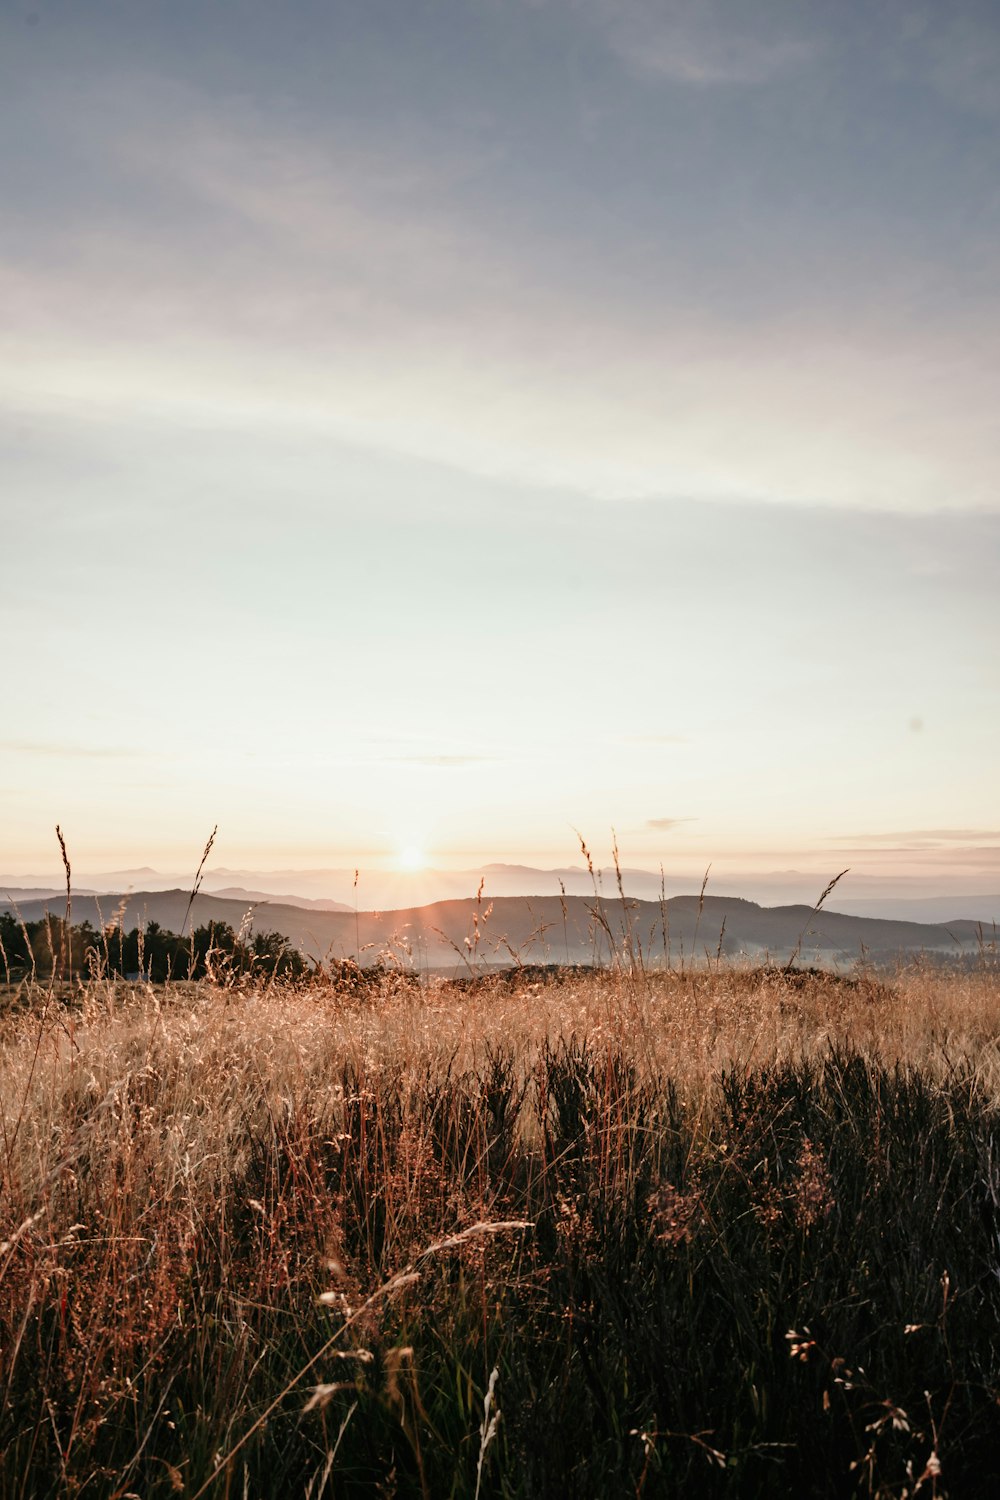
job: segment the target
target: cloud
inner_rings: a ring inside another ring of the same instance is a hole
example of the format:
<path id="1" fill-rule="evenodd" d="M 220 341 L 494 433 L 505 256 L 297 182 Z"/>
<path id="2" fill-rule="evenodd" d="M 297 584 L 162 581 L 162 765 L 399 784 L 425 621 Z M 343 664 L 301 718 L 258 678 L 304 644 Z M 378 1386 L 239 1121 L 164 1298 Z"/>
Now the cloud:
<path id="1" fill-rule="evenodd" d="M 670 26 L 650 34 L 622 35 L 613 42 L 614 50 L 637 73 L 678 83 L 703 86 L 716 85 L 759 86 L 770 82 L 779 75 L 803 64 L 813 56 L 813 49 L 806 44 L 789 41 L 767 44 L 752 39 L 700 38 Z"/>
<path id="2" fill-rule="evenodd" d="M 794 34 L 794 17 L 786 5 L 777 16 L 759 3 L 751 7 L 728 0 L 673 0 L 655 5 L 646 0 L 591 0 L 583 8 L 599 26 L 612 52 L 636 75 L 692 86 L 761 86 L 807 64 L 818 54 L 817 40 Z"/>
<path id="3" fill-rule="evenodd" d="M 904 54 L 914 72 L 925 80 L 949 105 L 958 110 L 990 118 L 1000 116 L 1000 29 L 995 8 L 988 0 L 985 5 L 953 0 L 948 4 L 912 17 L 904 10 Z"/>
<path id="4" fill-rule="evenodd" d="M 686 745 L 690 743 L 689 738 L 683 735 L 667 734 L 643 734 L 623 737 L 622 743 L 633 745 Z"/>
<path id="5" fill-rule="evenodd" d="M 397 762 L 429 767 L 448 768 L 462 767 L 488 763 L 495 763 L 495 757 L 478 755 L 444 754 L 430 755 L 409 755 L 396 757 Z"/>
<path id="6" fill-rule="evenodd" d="M 686 823 L 698 820 L 691 817 L 661 817 L 647 820 L 645 827 L 650 830 L 661 832 L 669 831 Z"/>
<path id="7" fill-rule="evenodd" d="M 703 279 L 704 248 L 682 202 L 657 251 L 656 277 L 632 279 L 617 269 L 622 247 L 599 240 L 575 260 L 579 224 L 555 192 L 527 219 L 499 225 L 492 216 L 509 181 L 491 177 L 490 153 L 443 142 L 432 151 L 378 127 L 361 147 L 338 134 L 260 119 L 251 108 L 142 78 L 108 81 L 112 104 L 80 91 L 45 125 L 50 137 L 73 130 L 95 190 L 79 199 L 60 191 L 57 226 L 36 206 L 20 220 L 16 245 L 0 263 L 0 299 L 10 310 L 0 404 L 13 411 L 85 414 L 119 425 L 139 421 L 323 435 L 484 475 L 611 498 L 760 499 L 904 510 L 996 507 L 993 352 L 998 320 L 982 307 L 929 320 L 913 318 L 905 252 L 865 237 L 863 276 L 835 242 L 815 248 L 805 236 L 793 262 L 761 279 L 754 250 Z M 690 75 L 759 77 L 790 62 L 780 30 L 743 32 L 730 10 L 675 7 L 656 13 L 663 37 L 685 36 L 657 50 L 652 8 L 627 6 L 607 35 L 665 68 L 668 52 Z M 130 132 L 110 128 L 122 115 L 134 122 Z"/>
<path id="8" fill-rule="evenodd" d="M 932 846 L 936 843 L 976 843 L 1000 838 L 1000 830 L 978 829 L 920 829 L 867 834 L 854 834 L 834 837 L 832 842 L 859 846 L 898 845 L 913 842 L 920 842 Z"/>
<path id="9" fill-rule="evenodd" d="M 145 752 L 128 748 L 84 745 L 69 743 L 46 742 L 5 739 L 0 741 L 0 753 L 37 757 L 47 757 L 71 759 L 139 759 Z"/>

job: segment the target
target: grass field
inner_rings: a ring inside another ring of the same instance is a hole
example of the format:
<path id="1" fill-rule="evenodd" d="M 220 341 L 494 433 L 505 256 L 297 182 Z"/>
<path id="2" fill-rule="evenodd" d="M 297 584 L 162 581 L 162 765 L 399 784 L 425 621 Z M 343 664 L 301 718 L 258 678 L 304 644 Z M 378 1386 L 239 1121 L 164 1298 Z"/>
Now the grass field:
<path id="1" fill-rule="evenodd" d="M 613 1496 L 990 1495 L 1000 1482 L 1000 983 L 993 970 L 959 975 L 919 969 L 884 980 L 721 968 L 680 975 L 570 972 L 420 988 L 387 973 L 370 982 L 258 988 L 88 986 L 9 991 L 2 1019 L 0 1262 L 0 1489 L 4 1496 Z"/>

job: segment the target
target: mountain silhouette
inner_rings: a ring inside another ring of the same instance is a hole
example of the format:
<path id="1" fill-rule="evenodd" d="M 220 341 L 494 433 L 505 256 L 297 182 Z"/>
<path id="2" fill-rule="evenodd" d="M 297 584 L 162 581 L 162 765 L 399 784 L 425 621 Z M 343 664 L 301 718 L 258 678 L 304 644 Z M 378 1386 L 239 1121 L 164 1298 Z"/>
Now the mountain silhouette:
<path id="1" fill-rule="evenodd" d="M 942 960 L 974 957 L 991 934 L 969 919 L 944 924 L 866 917 L 796 905 L 768 907 L 737 897 L 675 896 L 664 902 L 572 896 L 510 897 L 452 900 L 387 912 L 359 911 L 323 902 L 311 907 L 259 898 L 248 890 L 239 899 L 200 893 L 192 904 L 188 927 L 214 923 L 282 933 L 311 960 L 355 956 L 360 943 L 362 963 L 387 955 L 413 968 L 440 970 L 522 962 L 609 963 L 628 951 L 651 963 L 745 958 L 785 963 L 795 953 L 803 963 L 844 966 L 860 959 L 886 964 L 924 954 Z M 73 895 L 73 920 L 101 928 L 122 908 L 125 929 L 155 921 L 168 930 L 179 931 L 189 910 L 190 891 L 177 889 L 97 896 Z M 19 900 L 17 910 L 26 921 L 63 913 L 62 897 Z"/>

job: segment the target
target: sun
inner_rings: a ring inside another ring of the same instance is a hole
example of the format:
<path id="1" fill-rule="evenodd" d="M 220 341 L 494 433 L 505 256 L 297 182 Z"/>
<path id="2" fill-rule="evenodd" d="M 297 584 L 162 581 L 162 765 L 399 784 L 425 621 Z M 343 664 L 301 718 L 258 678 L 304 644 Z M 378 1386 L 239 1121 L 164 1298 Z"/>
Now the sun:
<path id="1" fill-rule="evenodd" d="M 415 845 L 408 845 L 401 849 L 398 858 L 398 864 L 401 869 L 407 872 L 415 872 L 423 870 L 426 865 L 426 858 L 423 851 Z"/>

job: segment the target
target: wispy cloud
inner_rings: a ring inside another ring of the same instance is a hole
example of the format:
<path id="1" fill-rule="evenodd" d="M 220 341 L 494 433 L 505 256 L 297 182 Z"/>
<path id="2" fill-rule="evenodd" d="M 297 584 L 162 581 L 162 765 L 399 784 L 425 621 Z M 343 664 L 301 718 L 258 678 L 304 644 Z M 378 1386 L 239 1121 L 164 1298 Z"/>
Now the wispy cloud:
<path id="1" fill-rule="evenodd" d="M 634 72 L 679 83 L 700 86 L 725 85 L 757 86 L 769 83 L 777 76 L 803 64 L 812 57 L 814 49 L 807 44 L 791 41 L 765 43 L 751 37 L 737 38 L 699 36 L 676 27 L 666 26 L 650 32 L 643 28 L 636 34 L 625 31 L 613 39 L 614 49 Z"/>
<path id="2" fill-rule="evenodd" d="M 951 2 L 929 10 L 918 6 L 913 13 L 906 7 L 902 30 L 907 60 L 918 77 L 922 77 L 953 107 L 962 111 L 993 118 L 1000 115 L 1000 33 L 995 8 L 989 4 L 980 6 Z"/>
<path id="3" fill-rule="evenodd" d="M 777 15 L 770 6 L 740 4 L 725 0 L 673 0 L 655 5 L 647 0 L 590 0 L 583 7 L 601 27 L 610 48 L 629 69 L 639 75 L 689 86 L 756 86 L 768 84 L 781 75 L 809 63 L 819 51 L 818 39 L 803 36 L 795 13 L 785 5 Z"/>
<path id="4" fill-rule="evenodd" d="M 645 826 L 648 830 L 660 832 L 670 831 L 684 824 L 698 820 L 691 817 L 660 817 L 647 820 Z"/>
<path id="5" fill-rule="evenodd" d="M 988 368 L 993 319 L 978 309 L 974 341 L 959 317 L 931 326 L 892 314 L 893 287 L 906 303 L 906 267 L 892 245 L 881 277 L 877 246 L 866 242 L 866 279 L 855 285 L 841 263 L 829 277 L 815 259 L 779 278 L 800 315 L 776 317 L 759 290 L 741 298 L 737 320 L 702 287 L 681 219 L 664 245 L 655 288 L 596 270 L 565 275 L 568 225 L 545 203 L 527 228 L 498 233 L 488 220 L 491 157 L 477 148 L 412 149 L 404 138 L 374 132 L 363 149 L 331 135 L 263 124 L 250 110 L 140 78 L 107 84 L 124 97 L 69 99 L 60 106 L 102 188 L 52 228 L 40 218 L 34 247 L 0 262 L 0 297 L 10 309 L 8 375 L 0 374 L 0 403 L 19 410 L 94 411 L 116 421 L 149 420 L 315 432 L 476 472 L 607 496 L 766 499 L 912 509 L 996 505 L 993 405 Z M 665 37 L 678 26 L 687 40 L 657 49 L 651 8 L 627 8 L 607 33 L 660 68 L 679 56 L 690 74 L 763 76 L 801 45 L 742 33 L 729 12 L 670 9 L 660 17 Z M 152 184 L 172 209 L 167 217 L 123 209 Z M 815 300 L 816 281 L 844 292 L 844 308 Z M 117 111 L 137 120 L 126 145 L 112 124 Z M 853 339 L 841 337 L 848 310 Z M 955 372 L 944 391 L 938 371 Z"/>
<path id="6" fill-rule="evenodd" d="M 622 737 L 622 743 L 633 745 L 645 745 L 649 746 L 662 745 L 688 745 L 690 741 L 687 736 L 676 734 L 641 734 Z"/>
<path id="7" fill-rule="evenodd" d="M 496 757 L 480 755 L 443 754 L 432 754 L 428 755 L 406 755 L 393 758 L 398 762 L 402 763 L 437 768 L 451 768 L 464 767 L 495 762 Z"/>
<path id="8" fill-rule="evenodd" d="M 942 843 L 979 843 L 1000 838 L 1000 830 L 978 828 L 946 829 L 916 829 L 876 833 L 835 836 L 831 842 L 859 846 L 902 845 L 918 842 L 930 845 Z"/>
<path id="9" fill-rule="evenodd" d="M 0 743 L 0 753 L 33 757 L 47 757 L 67 759 L 136 759 L 142 757 L 144 752 L 132 748 L 87 745 L 70 743 L 2 739 Z"/>

